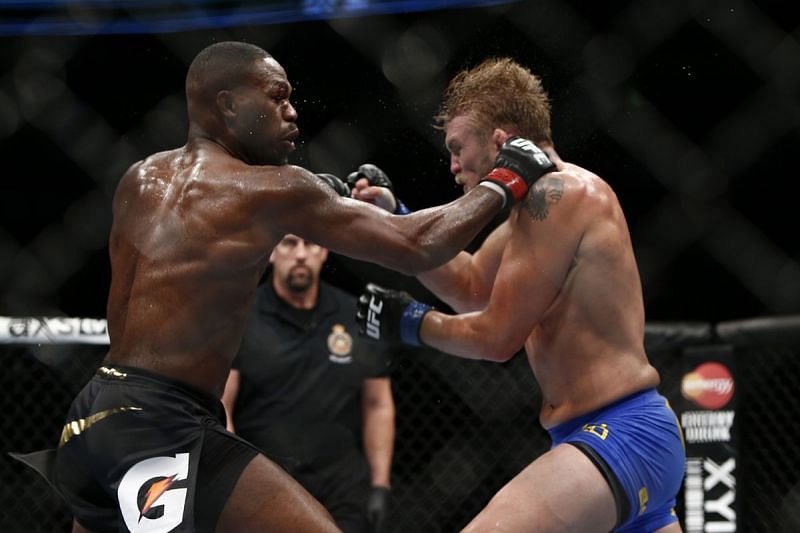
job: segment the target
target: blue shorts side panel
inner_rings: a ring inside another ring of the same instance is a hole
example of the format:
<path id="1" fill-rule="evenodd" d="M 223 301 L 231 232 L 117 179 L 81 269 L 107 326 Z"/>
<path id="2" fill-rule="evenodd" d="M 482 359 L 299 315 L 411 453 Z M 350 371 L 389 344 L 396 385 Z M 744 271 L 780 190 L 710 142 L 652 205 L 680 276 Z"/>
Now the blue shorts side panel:
<path id="1" fill-rule="evenodd" d="M 605 408 L 562 424 L 550 430 L 554 446 L 567 442 L 581 442 L 590 447 L 606 462 L 621 483 L 630 504 L 630 515 L 621 521 L 618 531 L 652 531 L 651 527 L 659 528 L 677 520 L 672 508 L 683 478 L 685 463 L 685 450 L 677 420 L 666 399 L 654 390 L 650 389 L 621 400 Z"/>

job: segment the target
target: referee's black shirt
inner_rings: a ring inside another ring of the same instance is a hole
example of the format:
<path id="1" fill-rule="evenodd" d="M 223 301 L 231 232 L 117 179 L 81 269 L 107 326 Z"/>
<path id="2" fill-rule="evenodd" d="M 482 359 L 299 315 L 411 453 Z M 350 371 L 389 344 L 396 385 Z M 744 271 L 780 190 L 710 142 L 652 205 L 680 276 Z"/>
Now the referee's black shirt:
<path id="1" fill-rule="evenodd" d="M 270 278 L 257 291 L 251 316 L 240 350 L 232 366 L 241 372 L 239 391 L 234 408 L 234 421 L 236 433 L 262 449 L 264 453 L 288 469 L 298 463 L 321 464 L 361 445 L 361 411 L 360 392 L 363 379 L 385 376 L 388 368 L 388 356 L 384 348 L 359 336 L 355 320 L 356 306 L 352 295 L 321 281 L 317 307 L 308 311 L 295 309 L 276 295 Z"/>

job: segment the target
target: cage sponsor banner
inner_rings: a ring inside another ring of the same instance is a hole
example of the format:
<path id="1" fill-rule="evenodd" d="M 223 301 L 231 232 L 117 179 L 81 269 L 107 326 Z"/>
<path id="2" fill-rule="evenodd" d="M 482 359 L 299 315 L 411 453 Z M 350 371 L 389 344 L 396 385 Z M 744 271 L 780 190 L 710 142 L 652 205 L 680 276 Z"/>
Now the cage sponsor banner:
<path id="1" fill-rule="evenodd" d="M 714 532 L 724 533 L 737 531 L 738 502 L 736 496 L 737 453 L 736 416 L 737 393 L 734 366 L 733 347 L 725 345 L 693 348 L 684 351 L 681 387 L 681 400 L 678 404 L 679 417 L 685 438 L 687 459 L 684 486 L 684 511 L 685 529 L 687 533 Z"/>
<path id="2" fill-rule="evenodd" d="M 109 339 L 106 320 L 95 318 L 63 317 L 8 317 L 0 316 L 0 343 L 13 344 L 109 344 Z"/>

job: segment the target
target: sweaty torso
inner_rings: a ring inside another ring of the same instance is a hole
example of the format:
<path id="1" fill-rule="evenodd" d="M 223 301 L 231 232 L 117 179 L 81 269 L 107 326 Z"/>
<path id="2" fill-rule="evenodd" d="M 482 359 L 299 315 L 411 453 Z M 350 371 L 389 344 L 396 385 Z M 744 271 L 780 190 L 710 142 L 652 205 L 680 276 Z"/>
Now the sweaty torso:
<path id="1" fill-rule="evenodd" d="M 524 257 L 533 241 L 538 246 L 558 247 L 546 241 L 546 236 L 537 233 L 544 223 L 558 224 L 575 239 L 561 250 L 565 255 L 566 274 L 525 343 L 530 364 L 543 392 L 543 404 L 540 415 L 540 422 L 548 428 L 599 408 L 642 389 L 656 386 L 659 382 L 658 373 L 648 362 L 643 346 L 644 328 L 644 311 L 640 280 L 625 219 L 615 195 L 608 185 L 597 176 L 577 166 L 566 164 L 560 177 L 563 197 L 540 198 L 544 203 L 523 205 L 513 213 L 509 221 L 512 226 L 511 251 L 502 259 L 530 261 L 536 270 L 536 256 Z M 552 220 L 541 221 L 542 208 Z"/>
<path id="2" fill-rule="evenodd" d="M 114 202 L 114 220 L 110 240 L 112 279 L 107 312 L 111 341 L 108 361 L 148 369 L 186 382 L 215 394 L 221 393 L 230 364 L 238 348 L 255 289 L 267 263 L 268 252 L 276 242 L 276 237 L 253 219 L 253 176 L 244 164 L 213 147 L 200 147 L 194 145 L 154 155 L 132 167 L 119 184 Z"/>

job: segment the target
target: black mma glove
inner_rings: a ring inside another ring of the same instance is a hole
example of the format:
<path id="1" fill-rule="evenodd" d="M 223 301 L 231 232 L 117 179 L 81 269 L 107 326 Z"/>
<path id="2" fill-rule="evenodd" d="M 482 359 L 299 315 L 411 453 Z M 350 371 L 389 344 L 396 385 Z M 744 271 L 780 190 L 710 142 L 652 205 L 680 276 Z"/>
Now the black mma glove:
<path id="1" fill-rule="evenodd" d="M 352 172 L 347 176 L 346 181 L 351 190 L 355 189 L 356 182 L 361 179 L 366 179 L 371 186 L 385 187 L 391 191 L 395 198 L 396 205 L 395 214 L 403 215 L 412 213 L 397 197 L 394 191 L 392 182 L 384 172 L 377 166 L 369 163 L 365 163 L 360 166 L 357 171 Z"/>
<path id="2" fill-rule="evenodd" d="M 326 173 L 317 173 L 316 176 L 331 187 L 339 196 L 348 197 L 350 196 L 350 187 L 338 177 L 332 174 Z"/>
<path id="3" fill-rule="evenodd" d="M 493 170 L 480 181 L 479 185 L 487 186 L 504 196 L 504 207 L 509 204 L 509 199 L 513 198 L 514 202 L 520 201 L 526 194 L 529 188 L 543 175 L 556 169 L 555 165 L 550 161 L 546 154 L 531 141 L 522 137 L 512 136 L 503 144 L 495 161 Z"/>
<path id="4" fill-rule="evenodd" d="M 368 519 L 372 527 L 373 533 L 382 533 L 388 511 L 390 491 L 390 487 L 376 486 L 372 486 L 367 501 L 367 513 Z"/>
<path id="5" fill-rule="evenodd" d="M 371 186 L 378 186 L 387 188 L 394 193 L 393 184 L 386 174 L 378 167 L 369 163 L 365 163 L 360 166 L 357 171 L 351 173 L 346 177 L 346 182 L 352 190 L 355 186 L 355 185 L 358 180 L 363 178 L 367 180 Z"/>
<path id="6" fill-rule="evenodd" d="M 419 334 L 422 321 L 426 313 L 434 309 L 432 306 L 416 301 L 407 292 L 387 289 L 371 283 L 366 286 L 365 291 L 360 297 L 357 303 L 357 313 L 356 317 L 359 327 L 359 333 L 379 341 L 394 342 L 400 341 L 415 346 L 422 346 Z"/>

